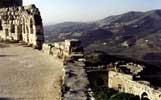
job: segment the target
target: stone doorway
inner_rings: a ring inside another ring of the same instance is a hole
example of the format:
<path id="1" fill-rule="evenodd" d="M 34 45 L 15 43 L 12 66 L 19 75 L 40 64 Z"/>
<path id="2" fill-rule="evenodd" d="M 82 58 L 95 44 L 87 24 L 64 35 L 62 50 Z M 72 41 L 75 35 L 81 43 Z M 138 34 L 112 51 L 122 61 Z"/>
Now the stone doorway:
<path id="1" fill-rule="evenodd" d="M 148 98 L 148 94 L 145 92 L 143 92 L 141 96 L 141 100 L 151 100 Z"/>

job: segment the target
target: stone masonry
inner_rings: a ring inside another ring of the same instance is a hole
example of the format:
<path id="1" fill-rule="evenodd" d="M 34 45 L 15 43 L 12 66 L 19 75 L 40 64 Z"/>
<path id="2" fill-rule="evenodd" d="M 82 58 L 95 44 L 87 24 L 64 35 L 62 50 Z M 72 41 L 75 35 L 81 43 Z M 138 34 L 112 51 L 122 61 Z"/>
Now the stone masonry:
<path id="1" fill-rule="evenodd" d="M 42 51 L 45 53 L 63 60 L 64 64 L 63 72 L 64 74 L 62 77 L 62 99 L 60 100 L 95 100 L 94 96 L 93 98 L 93 93 L 90 87 L 90 85 L 89 81 L 87 77 L 87 74 L 85 70 L 85 61 L 86 61 L 84 57 L 83 49 L 81 45 L 81 41 L 80 41 L 76 39 L 71 39 L 69 40 L 65 40 L 64 42 L 48 43 L 44 43 L 43 46 Z"/>
<path id="2" fill-rule="evenodd" d="M 0 0 L 0 8 L 3 8 L 15 6 L 22 6 L 22 0 Z"/>
<path id="3" fill-rule="evenodd" d="M 117 61 L 116 62 L 112 62 L 106 66 L 90 67 L 86 67 L 86 71 L 88 75 L 88 77 L 90 81 L 93 86 L 98 86 L 111 88 L 116 90 L 120 92 L 128 93 L 133 94 L 140 97 L 140 100 L 160 100 L 161 98 L 161 90 L 160 86 L 152 84 L 150 79 L 152 78 L 152 81 L 156 84 L 158 80 L 155 80 L 159 78 L 157 72 L 158 71 L 160 71 L 160 70 L 156 68 L 148 70 L 146 69 L 150 67 L 145 65 L 130 61 L 130 62 L 125 61 L 117 59 Z M 101 81 L 101 85 L 97 83 Z M 155 70 L 157 69 L 157 71 Z"/>
<path id="4" fill-rule="evenodd" d="M 69 39 L 71 40 L 66 40 L 63 42 L 48 43 L 44 43 L 43 45 L 43 49 L 42 47 L 43 52 L 48 53 L 46 54 L 52 55 L 56 57 L 63 58 L 61 59 L 65 59 L 72 56 L 78 56 L 83 57 L 83 47 L 81 45 L 81 41 L 80 41 L 76 39 Z"/>
<path id="5" fill-rule="evenodd" d="M 161 90 L 158 90 L 153 87 L 150 86 L 148 82 L 144 81 L 135 81 L 133 80 L 133 76 L 121 73 L 120 73 L 113 71 L 109 71 L 108 78 L 109 76 L 108 81 L 108 86 L 109 88 L 113 88 L 120 91 L 121 92 L 129 93 L 132 94 L 140 96 L 140 98 L 148 98 L 145 100 L 161 100 Z"/>
<path id="6" fill-rule="evenodd" d="M 38 9 L 35 5 L 32 5 L 28 6 L 18 6 L 6 8 L 1 8 L 0 11 L 0 36 L 1 40 L 7 41 L 5 40 L 14 41 L 22 41 L 29 45 L 31 45 L 35 47 L 36 48 L 41 48 L 44 41 L 43 26 L 41 17 L 40 13 Z"/>
<path id="7" fill-rule="evenodd" d="M 120 65 L 121 62 L 112 63 L 106 66 L 108 68 L 101 67 L 101 66 L 95 69 L 91 68 L 86 68 L 85 64 L 86 60 L 84 57 L 83 47 L 81 45 L 81 41 L 75 39 L 67 40 L 62 42 L 50 43 L 44 43 L 44 37 L 42 20 L 39 9 L 34 5 L 26 6 L 22 6 L 22 0 L 1 0 L 0 3 L 0 40 L 4 41 L 8 41 L 21 42 L 39 49 L 48 54 L 58 58 L 63 59 L 64 65 L 63 70 L 64 74 L 62 78 L 62 100 L 95 100 L 93 93 L 90 87 L 90 80 L 97 81 L 97 78 L 102 79 L 107 87 L 115 89 L 121 91 L 119 92 L 124 92 L 129 93 L 140 96 L 140 98 L 144 98 L 152 100 L 161 100 L 161 91 L 158 86 L 157 89 L 150 84 L 150 82 L 143 80 L 134 80 L 134 78 L 140 78 L 139 73 L 145 70 L 144 66 L 141 66 L 137 64 L 131 63 Z M 87 77 L 89 73 L 91 77 Z"/>

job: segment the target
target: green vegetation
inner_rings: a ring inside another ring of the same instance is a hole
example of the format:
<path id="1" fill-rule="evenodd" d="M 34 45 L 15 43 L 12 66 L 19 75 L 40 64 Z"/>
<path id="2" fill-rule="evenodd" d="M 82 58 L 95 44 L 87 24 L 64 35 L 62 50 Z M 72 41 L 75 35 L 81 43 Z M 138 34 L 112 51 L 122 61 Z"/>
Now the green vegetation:
<path id="1" fill-rule="evenodd" d="M 123 93 L 118 93 L 116 94 L 112 96 L 111 96 L 109 100 L 140 100 L 138 96 L 135 96 L 131 94 Z"/>
<path id="2" fill-rule="evenodd" d="M 94 89 L 94 93 L 96 100 L 139 100 L 139 97 L 131 94 L 125 93 L 120 93 L 117 91 L 113 89 L 111 89 L 104 87 L 98 87 Z"/>

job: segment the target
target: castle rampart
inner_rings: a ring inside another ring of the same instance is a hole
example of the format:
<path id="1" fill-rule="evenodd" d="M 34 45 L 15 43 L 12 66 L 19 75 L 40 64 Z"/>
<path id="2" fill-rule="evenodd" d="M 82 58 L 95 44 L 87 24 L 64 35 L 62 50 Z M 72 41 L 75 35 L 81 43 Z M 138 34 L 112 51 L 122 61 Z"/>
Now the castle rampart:
<path id="1" fill-rule="evenodd" d="M 81 41 L 80 41 L 76 39 L 73 39 L 69 40 L 65 40 L 64 42 L 48 43 L 44 43 L 43 46 L 42 51 L 45 53 L 58 58 L 62 60 L 63 58 L 64 63 L 64 67 L 63 72 L 64 74 L 62 78 L 62 100 L 95 100 L 93 96 L 93 93 L 90 87 L 90 85 L 85 68 L 85 61 L 83 52 L 83 48 L 81 46 Z"/>

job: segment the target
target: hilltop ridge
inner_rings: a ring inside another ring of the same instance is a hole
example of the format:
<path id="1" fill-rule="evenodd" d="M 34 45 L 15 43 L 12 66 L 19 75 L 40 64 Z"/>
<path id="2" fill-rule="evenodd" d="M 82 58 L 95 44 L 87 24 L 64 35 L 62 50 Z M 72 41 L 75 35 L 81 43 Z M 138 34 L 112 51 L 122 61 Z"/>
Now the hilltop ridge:
<path id="1" fill-rule="evenodd" d="M 114 16 L 110 16 L 98 21 L 88 23 L 76 22 L 67 22 L 49 26 L 46 26 L 44 30 L 45 30 L 46 36 L 46 40 L 51 41 L 57 41 L 63 39 L 76 38 L 81 39 L 84 43 L 85 48 L 87 51 L 92 50 L 102 50 L 112 54 L 124 55 L 126 56 L 133 57 L 153 63 L 159 63 L 161 59 L 161 52 L 160 54 L 161 46 L 161 34 L 161 9 L 156 9 L 158 10 L 154 10 L 143 12 L 137 11 L 133 11 L 118 15 Z"/>

